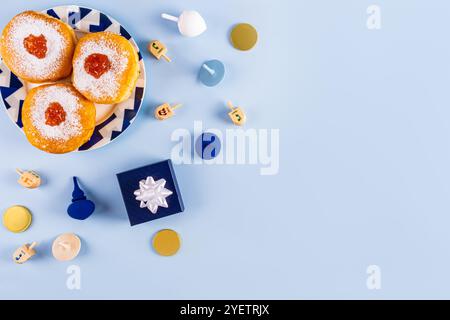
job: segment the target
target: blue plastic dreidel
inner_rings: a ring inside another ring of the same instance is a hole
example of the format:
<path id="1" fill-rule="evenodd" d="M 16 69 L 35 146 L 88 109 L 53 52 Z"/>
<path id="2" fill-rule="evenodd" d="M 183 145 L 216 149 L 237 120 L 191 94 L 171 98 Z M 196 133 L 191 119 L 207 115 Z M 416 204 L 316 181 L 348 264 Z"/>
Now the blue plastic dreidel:
<path id="1" fill-rule="evenodd" d="M 197 153 L 202 159 L 207 160 L 211 160 L 215 158 L 220 154 L 221 148 L 221 142 L 218 136 L 213 133 L 209 132 L 205 132 L 197 138 L 195 145 L 195 149 Z"/>
<path id="2" fill-rule="evenodd" d="M 72 195 L 72 202 L 69 206 L 67 210 L 69 216 L 75 219 L 80 220 L 84 220 L 88 218 L 94 212 L 95 208 L 95 204 L 91 201 L 87 199 L 82 189 L 79 187 L 78 182 L 76 177 L 73 177 L 74 189 Z"/>
<path id="3" fill-rule="evenodd" d="M 202 65 L 199 71 L 199 79 L 204 85 L 209 87 L 213 87 L 219 84 L 223 80 L 225 73 L 225 66 L 221 61 L 217 60 L 211 60 L 202 64 Z"/>

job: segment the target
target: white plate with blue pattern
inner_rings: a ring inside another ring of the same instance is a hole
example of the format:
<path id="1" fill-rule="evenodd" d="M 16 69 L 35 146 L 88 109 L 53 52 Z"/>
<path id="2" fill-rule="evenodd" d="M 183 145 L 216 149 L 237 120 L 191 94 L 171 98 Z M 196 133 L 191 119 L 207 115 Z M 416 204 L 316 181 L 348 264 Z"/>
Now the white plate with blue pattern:
<path id="1" fill-rule="evenodd" d="M 97 118 L 96 127 L 90 140 L 78 149 L 78 151 L 84 151 L 96 149 L 106 145 L 114 140 L 124 132 L 134 120 L 141 108 L 145 92 L 146 80 L 146 75 L 144 62 L 142 56 L 136 43 L 123 26 L 114 19 L 98 10 L 74 5 L 67 6 L 58 6 L 42 12 L 67 23 L 76 31 L 77 37 L 87 33 L 107 31 L 119 34 L 128 39 L 138 52 L 140 64 L 140 75 L 136 85 L 135 89 L 129 99 L 119 104 L 113 105 L 99 105 L 97 108 Z M 21 114 L 23 103 L 29 89 L 37 85 L 23 81 L 10 71 L 7 66 L 2 63 L 0 65 L 0 94 L 8 115 L 15 124 L 22 130 L 23 125 L 22 123 Z"/>

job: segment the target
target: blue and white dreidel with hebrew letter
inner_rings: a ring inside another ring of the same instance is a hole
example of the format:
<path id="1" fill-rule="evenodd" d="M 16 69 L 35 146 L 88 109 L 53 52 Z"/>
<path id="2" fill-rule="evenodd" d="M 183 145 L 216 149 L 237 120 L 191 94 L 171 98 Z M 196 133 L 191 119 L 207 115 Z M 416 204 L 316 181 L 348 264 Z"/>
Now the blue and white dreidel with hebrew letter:
<path id="1" fill-rule="evenodd" d="M 73 177 L 74 189 L 72 195 L 72 202 L 68 207 L 67 211 L 70 217 L 74 219 L 80 220 L 84 220 L 88 218 L 95 210 L 95 204 L 91 201 L 87 199 L 83 191 L 78 184 L 77 177 Z"/>
<path id="2" fill-rule="evenodd" d="M 221 148 L 221 141 L 219 137 L 215 134 L 211 132 L 203 132 L 197 139 L 195 143 L 195 150 L 199 157 L 205 160 L 211 160 L 215 158 L 220 154 Z"/>

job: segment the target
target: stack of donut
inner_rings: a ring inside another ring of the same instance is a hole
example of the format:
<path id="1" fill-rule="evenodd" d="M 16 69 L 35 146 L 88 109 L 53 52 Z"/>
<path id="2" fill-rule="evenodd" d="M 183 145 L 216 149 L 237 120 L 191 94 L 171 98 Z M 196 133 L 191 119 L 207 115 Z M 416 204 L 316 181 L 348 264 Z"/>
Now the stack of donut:
<path id="1" fill-rule="evenodd" d="M 28 82 L 40 84 L 28 92 L 22 111 L 23 129 L 30 143 L 41 150 L 51 153 L 66 153 L 76 150 L 90 139 L 94 131 L 96 120 L 96 108 L 95 104 L 115 104 L 127 100 L 132 93 L 139 75 L 139 64 L 138 55 L 131 43 L 122 36 L 108 32 L 102 32 L 87 34 L 77 41 L 76 35 L 70 26 L 59 20 L 42 13 L 27 11 L 14 17 L 3 30 L 0 41 L 0 54 L 6 66 L 18 77 Z M 71 76 L 71 81 L 64 81 Z"/>

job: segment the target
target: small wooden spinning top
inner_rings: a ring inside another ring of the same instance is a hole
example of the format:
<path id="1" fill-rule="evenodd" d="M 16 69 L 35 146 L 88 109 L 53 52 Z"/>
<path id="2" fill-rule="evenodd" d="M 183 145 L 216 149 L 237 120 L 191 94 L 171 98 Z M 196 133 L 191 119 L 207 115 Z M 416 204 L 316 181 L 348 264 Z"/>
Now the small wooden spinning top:
<path id="1" fill-rule="evenodd" d="M 234 107 L 232 103 L 230 101 L 227 103 L 228 107 L 232 110 L 228 114 L 233 123 L 240 126 L 245 124 L 246 120 L 246 116 L 243 110 L 239 107 Z"/>
<path id="2" fill-rule="evenodd" d="M 72 195 L 72 202 L 69 206 L 67 210 L 69 216 L 75 219 L 80 220 L 85 220 L 94 212 L 95 208 L 95 204 L 91 201 L 87 199 L 82 189 L 79 187 L 78 182 L 76 177 L 73 177 L 74 189 Z"/>
<path id="3" fill-rule="evenodd" d="M 178 104 L 172 107 L 167 103 L 162 104 L 164 105 L 158 106 L 155 110 L 155 118 L 159 120 L 165 120 L 174 116 L 174 110 L 175 110 L 182 106 L 181 104 Z"/>
<path id="4" fill-rule="evenodd" d="M 13 255 L 13 261 L 18 264 L 21 264 L 26 262 L 27 261 L 37 253 L 34 249 L 34 248 L 37 244 L 37 242 L 34 242 L 30 244 L 26 244 L 22 246 L 15 251 Z"/>
<path id="5" fill-rule="evenodd" d="M 36 172 L 32 171 L 24 171 L 20 169 L 16 169 L 16 171 L 20 176 L 18 183 L 24 187 L 29 189 L 33 189 L 38 188 L 41 184 L 41 179 L 39 175 Z"/>
<path id="6" fill-rule="evenodd" d="M 157 40 L 153 40 L 155 41 L 150 42 L 148 46 L 148 50 L 159 60 L 160 60 L 162 56 L 167 62 L 171 62 L 171 59 L 166 55 L 168 50 L 166 46 L 164 44 Z"/>
<path id="7" fill-rule="evenodd" d="M 72 233 L 67 233 L 59 236 L 55 239 L 52 245 L 52 253 L 55 258 L 60 261 L 68 261 L 72 260 L 77 257 L 80 251 L 81 247 L 81 242 L 80 238 L 76 235 Z"/>

